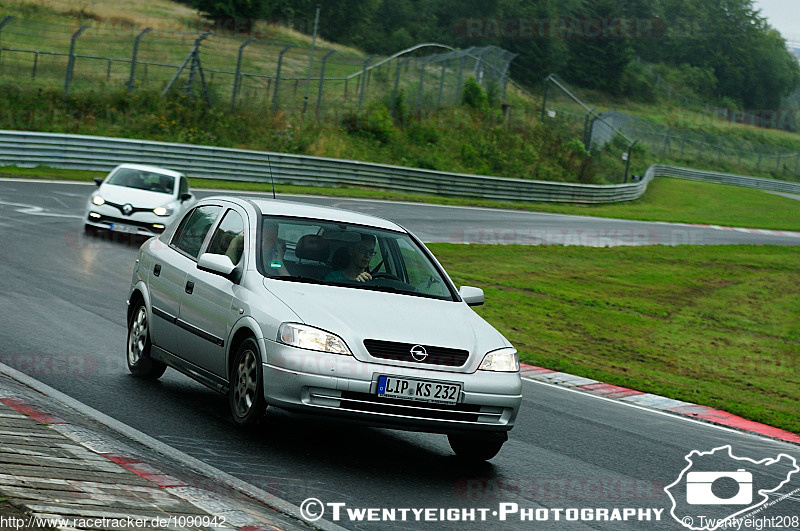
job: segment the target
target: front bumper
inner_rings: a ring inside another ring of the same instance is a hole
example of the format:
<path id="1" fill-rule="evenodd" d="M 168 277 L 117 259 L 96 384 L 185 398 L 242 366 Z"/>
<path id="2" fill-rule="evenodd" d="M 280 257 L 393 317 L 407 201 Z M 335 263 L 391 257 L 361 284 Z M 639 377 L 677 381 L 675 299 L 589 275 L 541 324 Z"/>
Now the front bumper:
<path id="1" fill-rule="evenodd" d="M 100 229 L 146 236 L 156 236 L 162 233 L 167 225 L 172 221 L 172 216 L 160 218 L 152 214 L 146 214 L 134 215 L 127 217 L 100 212 L 100 208 L 94 209 L 88 211 L 84 221 L 86 225 Z"/>
<path id="2" fill-rule="evenodd" d="M 268 404 L 291 410 L 337 416 L 398 429 L 444 433 L 470 431 L 508 431 L 513 427 L 521 402 L 521 381 L 519 373 L 499 373 L 484 371 L 461 373 L 448 371 L 411 369 L 395 366 L 361 362 L 352 357 L 307 351 L 263 339 L 262 352 L 268 352 L 268 360 L 263 364 L 264 394 Z M 389 375 L 462 384 L 462 392 L 457 404 L 446 405 L 385 398 L 377 395 L 378 378 L 382 375 Z"/>

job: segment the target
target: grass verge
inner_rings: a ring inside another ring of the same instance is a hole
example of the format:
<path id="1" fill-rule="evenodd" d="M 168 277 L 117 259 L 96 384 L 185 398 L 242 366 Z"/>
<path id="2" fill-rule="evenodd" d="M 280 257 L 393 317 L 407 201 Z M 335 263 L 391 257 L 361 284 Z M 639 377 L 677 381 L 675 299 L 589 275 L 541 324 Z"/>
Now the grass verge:
<path id="1" fill-rule="evenodd" d="M 752 189 L 667 178 L 658 178 L 651 182 L 646 193 L 641 199 L 626 203 L 602 205 L 575 205 L 536 203 L 506 202 L 392 192 L 375 189 L 343 188 L 328 188 L 307 186 L 276 185 L 276 193 L 317 195 L 409 201 L 458 206 L 474 206 L 649 221 L 674 222 L 800 231 L 800 201 Z M 37 168 L 0 167 L 0 177 L 53 178 L 69 180 L 89 181 L 95 177 L 104 177 L 106 172 Z M 258 183 L 190 178 L 191 187 L 217 189 L 272 192 L 269 183 Z"/>
<path id="2" fill-rule="evenodd" d="M 604 249 L 546 246 L 495 246 L 436 244 L 429 245 L 457 283 L 479 286 L 485 290 L 487 304 L 476 309 L 517 347 L 524 362 L 723 410 L 800 434 L 800 394 L 800 332 L 796 324 L 800 309 L 800 248 L 735 246 L 713 247 L 621 247 Z"/>

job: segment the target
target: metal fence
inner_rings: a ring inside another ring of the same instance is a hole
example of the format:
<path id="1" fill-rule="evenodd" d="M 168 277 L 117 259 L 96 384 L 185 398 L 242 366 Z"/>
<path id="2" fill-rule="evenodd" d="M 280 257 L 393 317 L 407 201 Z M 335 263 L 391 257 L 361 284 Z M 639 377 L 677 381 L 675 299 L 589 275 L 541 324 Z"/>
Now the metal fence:
<path id="1" fill-rule="evenodd" d="M 713 135 L 700 131 L 676 129 L 631 115 L 612 111 L 601 114 L 603 123 L 648 146 L 650 152 L 662 158 L 667 157 L 673 160 L 698 161 L 719 165 L 729 162 L 757 173 L 771 172 L 774 176 L 800 176 L 800 152 L 790 150 L 778 146 L 758 144 L 730 136 Z M 609 140 L 608 134 L 603 127 L 595 127 L 592 131 L 591 143 L 593 147 L 602 145 Z"/>
<path id="2" fill-rule="evenodd" d="M 472 75 L 487 90 L 497 91 L 503 98 L 509 77 L 509 63 L 516 55 L 493 46 L 456 50 L 440 44 L 420 44 L 388 57 L 370 56 L 343 46 L 330 48 L 271 40 L 269 27 L 243 35 L 239 33 L 219 35 L 202 27 L 193 32 L 165 28 L 139 28 L 126 23 L 90 21 L 82 26 L 69 26 L 9 17 L 0 17 L 0 81 L 26 87 L 59 87 L 67 94 L 85 92 L 155 90 L 166 94 L 169 90 L 207 99 L 210 104 L 252 109 L 319 114 L 360 109 L 375 100 L 391 108 L 400 96 L 408 109 L 430 109 L 460 102 L 463 83 Z"/>
<path id="3" fill-rule="evenodd" d="M 183 144 L 66 134 L 0 131 L 0 166 L 13 165 L 108 171 L 118 164 L 129 162 L 159 165 L 184 172 L 191 177 L 269 183 L 271 179 L 280 184 L 339 187 L 346 186 L 370 187 L 401 192 L 514 201 L 581 203 L 607 203 L 633 200 L 641 196 L 652 178 L 659 176 L 676 177 L 800 194 L 800 184 L 657 165 L 651 166 L 639 182 L 613 185 L 593 185 L 514 179 L 451 173 L 372 163 L 305 156 Z"/>
<path id="4" fill-rule="evenodd" d="M 598 150 L 608 144 L 619 144 L 618 154 L 614 149 L 609 150 L 614 155 L 619 155 L 625 162 L 623 183 L 627 183 L 630 172 L 632 152 L 637 140 L 631 138 L 618 128 L 616 124 L 607 120 L 590 104 L 588 99 L 580 95 L 576 89 L 568 85 L 555 74 L 551 74 L 544 81 L 544 87 L 540 120 L 552 127 L 560 127 L 574 137 L 580 138 L 587 152 L 595 150 L 595 157 L 604 155 Z M 602 144 L 597 141 L 598 137 L 604 139 Z"/>

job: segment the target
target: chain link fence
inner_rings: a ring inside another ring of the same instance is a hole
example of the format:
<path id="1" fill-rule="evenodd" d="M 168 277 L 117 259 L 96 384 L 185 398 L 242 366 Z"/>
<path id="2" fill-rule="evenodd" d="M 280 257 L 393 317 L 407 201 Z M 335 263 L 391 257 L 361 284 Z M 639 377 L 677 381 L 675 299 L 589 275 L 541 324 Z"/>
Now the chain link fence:
<path id="1" fill-rule="evenodd" d="M 621 182 L 627 182 L 631 176 L 631 164 L 633 156 L 633 150 L 637 142 L 618 128 L 616 124 L 608 120 L 589 103 L 587 98 L 554 74 L 545 78 L 540 120 L 573 138 L 579 139 L 586 152 L 594 152 L 595 157 L 618 157 L 624 162 L 624 175 Z"/>
<path id="2" fill-rule="evenodd" d="M 675 129 L 634 116 L 614 111 L 601 114 L 604 123 L 648 146 L 650 152 L 660 160 L 669 160 L 700 161 L 710 165 L 735 164 L 737 168 L 743 168 L 755 174 L 769 173 L 776 177 L 800 177 L 800 152 L 788 150 L 779 146 L 759 144 L 729 136 L 718 136 L 700 131 Z M 601 127 L 593 131 L 591 143 L 596 147 L 608 141 L 608 135 Z"/>
<path id="3" fill-rule="evenodd" d="M 141 90 L 172 91 L 206 99 L 210 104 L 240 108 L 303 113 L 303 117 L 361 109 L 376 101 L 392 109 L 399 99 L 411 110 L 434 109 L 459 103 L 464 82 L 472 75 L 487 91 L 494 91 L 503 101 L 509 77 L 509 64 L 516 55 L 493 46 L 457 50 L 438 44 L 421 44 L 388 57 L 367 56 L 347 47 L 311 47 L 304 43 L 290 43 L 238 35 L 216 35 L 210 31 L 187 32 L 135 27 L 128 23 L 104 23 L 89 20 L 84 26 L 72 26 L 0 16 L 0 82 L 26 87 L 62 87 L 65 94 L 126 90 L 134 93 Z"/>

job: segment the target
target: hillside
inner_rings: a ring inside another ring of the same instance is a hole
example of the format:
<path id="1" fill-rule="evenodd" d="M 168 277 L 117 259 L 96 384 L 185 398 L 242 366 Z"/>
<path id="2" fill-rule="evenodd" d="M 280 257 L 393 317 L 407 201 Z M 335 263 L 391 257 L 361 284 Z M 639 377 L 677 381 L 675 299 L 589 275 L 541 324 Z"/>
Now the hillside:
<path id="1" fill-rule="evenodd" d="M 540 123 L 541 88 L 522 91 L 509 84 L 505 96 L 510 112 L 505 119 L 500 110 L 502 94 L 499 83 L 485 80 L 482 88 L 468 82 L 469 67 L 462 74 L 442 50 L 427 50 L 395 59 L 372 57 L 356 49 L 318 40 L 309 73 L 310 37 L 288 28 L 259 22 L 245 35 L 214 28 L 189 7 L 165 0 L 147 0 L 133 4 L 78 0 L 5 0 L 3 15 L 15 16 L 0 32 L 0 43 L 5 49 L 0 57 L 0 127 L 138 138 L 267 150 L 396 164 L 448 171 L 534 179 L 596 183 L 621 183 L 626 167 L 619 154 L 625 149 L 613 144 L 600 151 L 588 154 L 582 141 L 583 117 L 569 124 Z M 683 107 L 665 95 L 654 93 L 649 102 L 584 90 L 586 101 L 599 111 L 614 109 L 635 113 L 657 123 L 711 134 L 726 141 L 779 146 L 782 150 L 800 152 L 800 135 L 722 122 L 704 115 L 702 108 Z M 659 151 L 642 142 L 634 149 L 630 174 L 641 174 L 650 163 L 659 162 L 796 180 L 794 173 L 712 156 L 705 157 Z M 186 67 L 167 96 L 160 95 L 202 31 L 210 28 L 218 30 L 198 48 L 203 67 Z M 63 93 L 70 38 L 85 23 L 88 27 L 76 40 L 76 58 L 68 97 Z M 135 83 L 129 93 L 130 57 L 135 37 L 145 28 L 153 28 L 141 41 Z M 244 45 L 238 98 L 231 101 L 237 52 Z M 279 53 L 291 44 L 282 59 L 279 91 L 274 89 Z M 62 55 L 33 54 L 18 50 L 52 50 Z M 376 66 L 361 83 L 365 62 Z M 209 90 L 203 95 L 199 74 L 203 73 Z M 324 57 L 328 57 L 323 86 L 321 79 Z M 428 68 L 426 62 L 439 57 L 446 58 Z M 322 114 L 314 113 L 316 102 L 322 103 Z M 248 44 L 247 35 L 259 37 Z"/>

